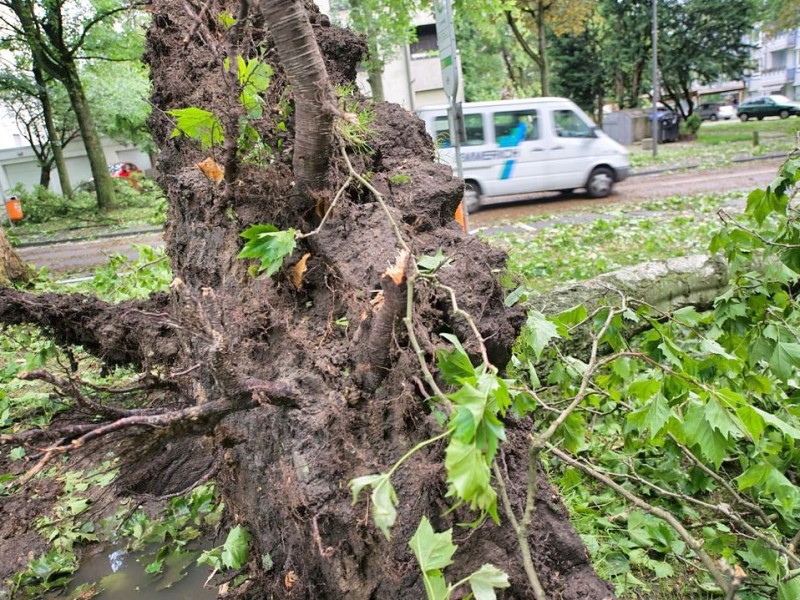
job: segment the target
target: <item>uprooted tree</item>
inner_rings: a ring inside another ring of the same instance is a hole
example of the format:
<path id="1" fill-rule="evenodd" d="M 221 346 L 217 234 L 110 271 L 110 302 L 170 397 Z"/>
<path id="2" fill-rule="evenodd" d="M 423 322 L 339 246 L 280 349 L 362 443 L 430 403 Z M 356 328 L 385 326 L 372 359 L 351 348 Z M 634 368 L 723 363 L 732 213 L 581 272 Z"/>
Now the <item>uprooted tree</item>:
<path id="1" fill-rule="evenodd" d="M 0 322 L 39 324 L 63 345 L 80 345 L 109 364 L 133 364 L 146 374 L 141 383 L 168 391 L 168 400 L 152 408 L 121 408 L 98 398 L 71 375 L 28 373 L 62 388 L 88 419 L 25 434 L 47 457 L 124 437 L 137 439 L 138 467 L 128 468 L 119 484 L 135 492 L 169 493 L 215 470 L 229 511 L 253 533 L 254 556 L 271 555 L 272 568 L 258 576 L 247 594 L 261 598 L 422 598 L 435 578 L 423 576 L 408 544 L 423 516 L 439 531 L 492 514 L 464 535 L 447 579 L 457 582 L 489 562 L 509 574 L 507 597 L 597 600 L 612 597 L 609 586 L 597 577 L 555 491 L 529 467 L 529 422 L 486 414 L 484 428 L 447 440 L 459 427 L 445 385 L 454 375 L 436 371 L 436 357 L 462 345 L 490 382 L 506 364 L 523 316 L 503 306 L 503 292 L 495 277 L 505 255 L 464 234 L 452 218 L 464 185 L 444 166 L 434 164 L 432 144 L 419 120 L 393 104 L 366 105 L 346 94 L 366 44 L 355 35 L 335 28 L 310 4 L 292 0 L 262 0 L 257 10 L 245 0 L 211 0 L 201 3 L 153 0 L 147 55 L 153 79 L 151 131 L 160 148 L 158 175 L 170 201 L 165 241 L 175 278 L 169 293 L 116 306 L 78 295 L 36 295 L 0 289 Z M 371 505 L 351 502 L 354 490 L 372 490 Z M 503 584 L 496 571 L 484 571 L 486 578 Z M 503 485 L 500 502 L 493 487 Z M 260 264 L 236 256 L 259 257 Z"/>

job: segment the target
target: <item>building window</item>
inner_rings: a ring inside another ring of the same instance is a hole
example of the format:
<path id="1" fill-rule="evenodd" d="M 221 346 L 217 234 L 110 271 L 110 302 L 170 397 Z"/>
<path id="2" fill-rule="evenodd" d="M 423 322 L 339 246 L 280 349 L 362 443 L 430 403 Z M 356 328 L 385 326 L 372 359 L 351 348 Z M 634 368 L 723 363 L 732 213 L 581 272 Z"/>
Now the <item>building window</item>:
<path id="1" fill-rule="evenodd" d="M 414 58 L 423 58 L 438 54 L 438 50 L 436 28 L 435 24 L 428 24 L 424 25 L 420 25 L 416 27 L 416 34 L 417 40 L 411 44 L 410 49 L 411 56 Z"/>

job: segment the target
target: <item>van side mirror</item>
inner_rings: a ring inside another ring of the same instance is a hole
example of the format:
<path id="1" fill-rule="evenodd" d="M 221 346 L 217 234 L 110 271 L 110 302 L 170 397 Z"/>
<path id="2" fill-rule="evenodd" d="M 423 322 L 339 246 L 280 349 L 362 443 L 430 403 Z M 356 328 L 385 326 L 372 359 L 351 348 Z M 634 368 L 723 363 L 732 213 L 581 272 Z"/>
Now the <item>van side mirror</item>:
<path id="1" fill-rule="evenodd" d="M 599 137 L 597 132 L 602 130 L 600 126 L 598 125 L 594 125 L 591 129 L 591 136 L 589 137 L 597 138 Z"/>

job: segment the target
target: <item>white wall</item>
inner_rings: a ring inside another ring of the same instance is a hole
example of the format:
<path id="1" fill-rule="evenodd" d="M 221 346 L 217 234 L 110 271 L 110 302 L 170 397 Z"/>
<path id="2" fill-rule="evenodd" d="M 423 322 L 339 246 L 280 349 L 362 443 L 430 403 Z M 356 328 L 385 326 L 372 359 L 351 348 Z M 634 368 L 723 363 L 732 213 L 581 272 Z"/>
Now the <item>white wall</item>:
<path id="1" fill-rule="evenodd" d="M 39 182 L 40 170 L 35 155 L 29 146 L 0 149 L 0 199 L 5 199 L 9 189 L 20 183 L 30 189 Z M 149 156 L 132 145 L 117 142 L 107 138 L 102 139 L 105 157 L 109 164 L 126 161 L 134 163 L 145 172 L 152 168 Z M 92 179 L 91 169 L 81 139 L 76 139 L 66 147 L 64 152 L 71 184 L 74 188 L 80 183 Z M 60 193 L 61 189 L 56 170 L 52 169 L 50 189 Z"/>

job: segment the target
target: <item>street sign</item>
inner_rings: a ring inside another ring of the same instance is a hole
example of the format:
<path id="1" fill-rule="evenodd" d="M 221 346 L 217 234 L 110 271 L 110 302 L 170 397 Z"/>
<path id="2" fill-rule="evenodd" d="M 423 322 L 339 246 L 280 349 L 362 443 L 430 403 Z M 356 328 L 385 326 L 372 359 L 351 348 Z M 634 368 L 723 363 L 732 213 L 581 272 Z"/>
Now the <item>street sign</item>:
<path id="1" fill-rule="evenodd" d="M 442 73 L 444 91 L 448 98 L 455 98 L 458 90 L 458 76 L 455 35 L 453 21 L 451 0 L 435 0 L 434 5 L 436 24 L 437 42 Z"/>

